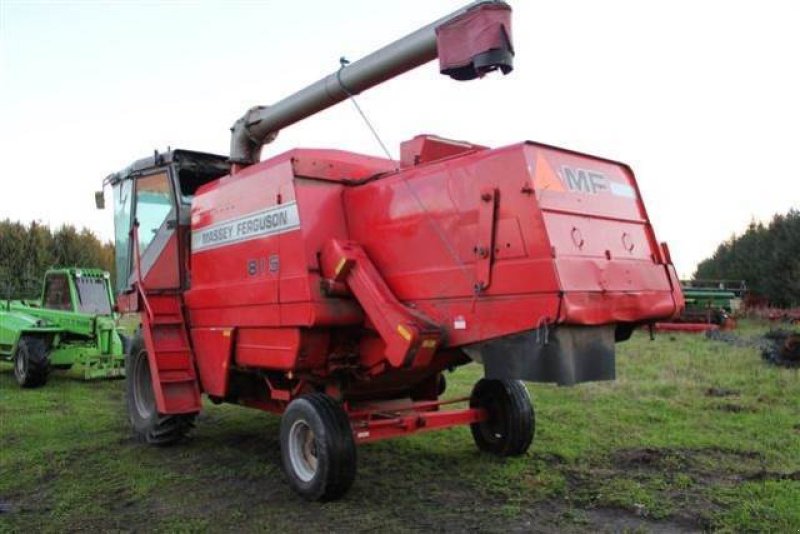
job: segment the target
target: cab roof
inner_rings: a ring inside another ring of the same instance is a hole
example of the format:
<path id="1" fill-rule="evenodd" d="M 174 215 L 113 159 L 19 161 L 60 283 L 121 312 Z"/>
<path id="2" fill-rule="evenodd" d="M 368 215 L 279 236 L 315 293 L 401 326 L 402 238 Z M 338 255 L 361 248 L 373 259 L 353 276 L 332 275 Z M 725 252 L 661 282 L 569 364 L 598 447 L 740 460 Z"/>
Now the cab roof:
<path id="1" fill-rule="evenodd" d="M 177 163 L 183 167 L 202 167 L 213 168 L 221 175 L 227 174 L 230 170 L 230 165 L 227 156 L 182 149 L 176 149 L 163 152 L 155 151 L 153 155 L 148 157 L 139 159 L 120 171 L 110 174 L 105 178 L 104 183 L 113 185 L 130 176 L 138 174 L 148 170 L 173 163 Z"/>

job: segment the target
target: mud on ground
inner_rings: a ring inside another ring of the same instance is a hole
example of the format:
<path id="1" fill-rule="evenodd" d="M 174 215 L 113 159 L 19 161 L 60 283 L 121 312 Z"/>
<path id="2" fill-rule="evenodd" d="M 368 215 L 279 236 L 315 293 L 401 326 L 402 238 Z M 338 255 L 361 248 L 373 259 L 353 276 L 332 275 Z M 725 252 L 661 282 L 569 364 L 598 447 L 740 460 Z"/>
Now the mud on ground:
<path id="1" fill-rule="evenodd" d="M 259 532 L 466 532 L 658 532 L 799 530 L 800 521 L 800 377 L 795 370 L 763 364 L 755 346 L 721 343 L 694 335 L 659 336 L 654 343 L 639 335 L 620 347 L 617 381 L 566 388 L 530 385 L 538 420 L 533 448 L 524 457 L 504 459 L 478 453 L 466 427 L 360 446 L 357 479 L 351 491 L 339 502 L 307 504 L 289 490 L 280 468 L 277 417 L 234 406 L 206 406 L 190 441 L 175 447 L 151 448 L 132 438 L 125 413 L 122 382 L 85 383 L 59 373 L 41 390 L 18 391 L 9 368 L 0 368 L 0 531 Z M 453 397 L 466 394 L 480 375 L 478 366 L 468 366 L 447 377 Z"/>

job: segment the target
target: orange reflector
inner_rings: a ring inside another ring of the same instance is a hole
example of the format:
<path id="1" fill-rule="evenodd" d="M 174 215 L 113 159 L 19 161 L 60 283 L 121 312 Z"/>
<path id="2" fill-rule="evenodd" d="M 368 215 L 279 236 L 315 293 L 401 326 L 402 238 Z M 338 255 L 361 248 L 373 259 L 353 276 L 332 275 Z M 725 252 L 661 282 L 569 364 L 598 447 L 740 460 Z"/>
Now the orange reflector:
<path id="1" fill-rule="evenodd" d="M 347 261 L 346 257 L 342 257 L 337 264 L 337 265 L 335 269 L 335 276 L 338 276 L 344 267 Z"/>
<path id="2" fill-rule="evenodd" d="M 413 336 L 411 331 L 403 325 L 401 324 L 397 326 L 397 331 L 400 335 L 402 337 L 407 341 L 411 341 L 411 340 Z"/>

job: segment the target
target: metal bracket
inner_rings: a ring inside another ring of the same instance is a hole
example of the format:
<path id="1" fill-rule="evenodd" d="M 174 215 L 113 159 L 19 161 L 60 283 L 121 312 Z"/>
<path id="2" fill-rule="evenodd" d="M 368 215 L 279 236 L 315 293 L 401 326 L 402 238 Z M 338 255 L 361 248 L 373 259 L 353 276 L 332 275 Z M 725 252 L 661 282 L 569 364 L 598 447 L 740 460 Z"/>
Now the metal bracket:
<path id="1" fill-rule="evenodd" d="M 344 284 L 356 298 L 375 329 L 380 335 L 386 345 L 385 357 L 393 367 L 414 367 L 421 368 L 429 365 L 437 349 L 442 343 L 443 332 L 434 321 L 420 312 L 400 302 L 388 286 L 366 252 L 358 243 L 331 239 L 323 245 L 320 256 L 320 263 L 323 276 L 332 282 L 328 287 L 335 287 L 335 284 Z"/>
<path id="2" fill-rule="evenodd" d="M 474 252 L 477 256 L 475 293 L 477 294 L 487 289 L 491 282 L 491 269 L 494 256 L 495 237 L 496 215 L 498 196 L 498 190 L 494 187 L 486 187 L 481 190 L 478 223 L 478 243 L 474 248 Z"/>

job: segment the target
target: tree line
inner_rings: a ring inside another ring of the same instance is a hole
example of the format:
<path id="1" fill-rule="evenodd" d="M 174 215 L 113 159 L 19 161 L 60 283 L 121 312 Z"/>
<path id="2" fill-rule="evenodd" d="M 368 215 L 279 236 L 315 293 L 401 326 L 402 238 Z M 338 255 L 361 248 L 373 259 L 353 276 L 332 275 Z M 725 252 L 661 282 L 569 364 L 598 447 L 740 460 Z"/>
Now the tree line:
<path id="1" fill-rule="evenodd" d="M 713 255 L 699 264 L 694 275 L 695 279 L 741 279 L 746 281 L 751 292 L 777 306 L 800 306 L 800 210 L 792 209 L 786 214 L 776 214 L 768 225 L 753 222 L 742 235 L 732 237 L 718 246 Z M 0 222 L 0 297 L 32 298 L 38 296 L 43 275 L 47 269 L 55 267 L 98 267 L 114 274 L 114 245 L 110 242 L 102 243 L 91 230 L 85 228 L 80 230 L 71 225 L 63 225 L 54 231 L 47 226 L 34 221 L 27 225 L 6 219 Z"/>
<path id="2" fill-rule="evenodd" d="M 792 209 L 788 213 L 775 215 L 768 225 L 752 222 L 742 235 L 734 236 L 720 245 L 712 256 L 699 264 L 694 276 L 697 279 L 741 279 L 745 280 L 751 293 L 768 300 L 770 304 L 781 307 L 800 306 L 800 210 Z"/>
<path id="3" fill-rule="evenodd" d="M 0 297 L 27 298 L 35 298 L 39 296 L 44 273 L 47 269 L 57 267 L 72 267 L 101 268 L 114 274 L 114 245 L 110 242 L 102 243 L 93 232 L 85 228 L 80 230 L 71 225 L 64 225 L 53 231 L 49 227 L 34 221 L 27 225 L 7 219 L 0 221 L 0 293 Z"/>

